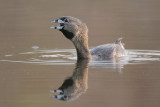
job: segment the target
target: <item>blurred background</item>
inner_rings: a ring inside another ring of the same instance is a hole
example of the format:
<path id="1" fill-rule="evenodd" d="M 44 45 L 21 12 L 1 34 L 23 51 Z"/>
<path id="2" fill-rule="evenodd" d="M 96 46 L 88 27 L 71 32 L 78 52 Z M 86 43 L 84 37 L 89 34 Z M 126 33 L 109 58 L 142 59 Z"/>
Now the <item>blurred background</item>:
<path id="1" fill-rule="evenodd" d="M 59 66 L 55 65 L 51 66 L 47 65 L 38 65 L 22 63 L 17 63 L 15 60 L 28 60 L 37 57 L 36 54 L 29 56 L 29 54 L 25 55 L 19 54 L 20 53 L 33 51 L 33 47 L 37 47 L 40 49 L 48 50 L 55 49 L 74 49 L 72 43 L 63 36 L 59 31 L 50 29 L 51 26 L 55 26 L 57 24 L 51 24 L 51 20 L 64 16 L 72 16 L 80 19 L 87 24 L 89 31 L 89 48 L 102 44 L 114 42 L 117 38 L 122 37 L 125 44 L 126 49 L 139 50 L 160 50 L 160 0 L 0 0 L 0 75 L 0 107 L 42 107 L 46 106 L 51 107 L 63 107 L 61 106 L 69 107 L 74 106 L 78 107 L 87 106 L 94 106 L 127 107 L 159 107 L 160 97 L 160 88 L 158 84 L 160 83 L 159 62 L 154 60 L 152 63 L 147 62 L 147 64 L 127 65 L 122 69 L 123 76 L 114 69 L 106 68 L 97 68 L 91 67 L 89 77 L 89 89 L 86 94 L 74 102 L 70 103 L 64 103 L 51 99 L 49 89 L 58 88 L 66 77 L 71 75 L 75 65 L 65 66 L 67 65 Z M 14 63 L 5 61 L 8 59 L 13 60 Z M 154 53 L 155 55 L 159 55 L 158 53 Z"/>
<path id="2" fill-rule="evenodd" d="M 0 0 L 0 21 L 1 19 L 0 28 L 0 51 L 13 51 L 16 47 L 16 50 L 22 49 L 26 49 L 36 45 L 42 48 L 73 48 L 73 46 L 69 41 L 64 38 L 60 32 L 50 29 L 50 26 L 54 25 L 50 23 L 52 19 L 58 18 L 62 16 L 71 16 L 79 18 L 87 24 L 89 29 L 89 46 L 92 47 L 102 44 L 107 43 L 111 43 L 121 36 L 125 39 L 123 41 L 126 45 L 126 49 L 140 49 L 155 50 L 159 49 L 160 42 L 160 16 L 159 12 L 160 8 L 160 0 L 66 0 L 68 1 L 60 0 Z"/>

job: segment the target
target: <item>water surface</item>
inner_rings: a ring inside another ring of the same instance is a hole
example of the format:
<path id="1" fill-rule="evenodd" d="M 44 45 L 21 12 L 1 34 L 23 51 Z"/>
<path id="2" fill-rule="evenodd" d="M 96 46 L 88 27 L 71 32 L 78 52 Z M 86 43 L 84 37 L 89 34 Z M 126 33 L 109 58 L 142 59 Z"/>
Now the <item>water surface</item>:
<path id="1" fill-rule="evenodd" d="M 90 106 L 95 107 L 100 106 L 105 107 L 160 107 L 160 57 L 160 34 L 159 30 L 160 26 L 160 16 L 159 12 L 160 8 L 160 0 L 81 0 L 77 1 L 73 0 L 63 1 L 45 0 L 18 0 L 14 1 L 4 0 L 0 2 L 0 69 L 0 106 L 3 107 L 50 107 L 56 106 L 57 107 L 74 107 L 72 106 L 81 107 L 88 107 Z M 127 50 L 130 53 L 128 57 L 124 57 L 118 60 L 110 61 L 91 61 L 87 67 L 88 70 L 85 76 L 89 80 L 84 82 L 87 87 L 85 91 L 78 98 L 71 102 L 60 101 L 53 98 L 54 93 L 51 93 L 50 90 L 59 88 L 67 78 L 72 76 L 77 68 L 83 68 L 76 65 L 76 53 L 72 43 L 65 38 L 60 32 L 50 29 L 51 25 L 50 20 L 67 15 L 73 16 L 81 19 L 88 25 L 89 31 L 89 45 L 90 49 L 95 46 L 107 43 L 113 43 L 118 37 L 124 37 L 123 41 Z"/>

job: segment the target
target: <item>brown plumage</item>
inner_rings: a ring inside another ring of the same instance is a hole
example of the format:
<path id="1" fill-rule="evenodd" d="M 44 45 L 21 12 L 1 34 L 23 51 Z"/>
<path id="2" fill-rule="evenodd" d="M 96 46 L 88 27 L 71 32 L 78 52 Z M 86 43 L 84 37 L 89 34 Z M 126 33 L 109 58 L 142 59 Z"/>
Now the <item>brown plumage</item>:
<path id="1" fill-rule="evenodd" d="M 84 23 L 80 20 L 76 18 L 69 16 L 64 16 L 57 19 L 52 21 L 52 22 L 61 24 L 59 25 L 61 26 L 51 27 L 53 29 L 57 29 L 61 31 L 64 35 L 64 36 L 70 40 L 71 40 L 75 47 L 77 52 L 77 58 L 80 59 L 90 59 L 91 57 L 91 56 L 96 59 L 104 60 L 108 60 L 119 57 L 126 55 L 128 55 L 127 54 L 124 47 L 121 42 L 121 39 L 123 38 L 119 38 L 119 39 L 114 42 L 116 43 L 110 44 L 106 44 L 98 46 L 94 48 L 90 51 L 89 52 L 88 43 L 88 29 L 85 23 Z"/>

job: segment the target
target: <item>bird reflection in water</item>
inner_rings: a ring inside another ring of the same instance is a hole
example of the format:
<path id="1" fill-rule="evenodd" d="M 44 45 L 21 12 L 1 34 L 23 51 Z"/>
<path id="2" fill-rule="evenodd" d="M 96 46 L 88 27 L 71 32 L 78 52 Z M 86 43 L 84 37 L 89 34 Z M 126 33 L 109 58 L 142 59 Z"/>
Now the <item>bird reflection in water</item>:
<path id="1" fill-rule="evenodd" d="M 67 78 L 59 88 L 55 90 L 51 90 L 51 93 L 55 93 L 57 95 L 53 95 L 52 98 L 63 101 L 71 101 L 75 100 L 84 93 L 85 93 L 88 88 L 88 64 L 90 60 L 88 59 L 84 59 L 82 60 L 78 59 L 77 62 L 75 69 L 74 68 L 73 73 L 71 77 Z"/>

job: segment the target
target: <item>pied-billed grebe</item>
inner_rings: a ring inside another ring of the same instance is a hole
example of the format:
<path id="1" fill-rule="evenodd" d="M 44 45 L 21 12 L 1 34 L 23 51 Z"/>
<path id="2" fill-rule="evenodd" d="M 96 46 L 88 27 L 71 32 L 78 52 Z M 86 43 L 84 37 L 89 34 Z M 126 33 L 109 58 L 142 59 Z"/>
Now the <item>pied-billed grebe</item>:
<path id="1" fill-rule="evenodd" d="M 89 52 L 88 43 L 88 29 L 85 23 L 84 23 L 80 20 L 76 18 L 69 16 L 64 16 L 57 19 L 52 21 L 52 22 L 57 23 L 61 24 L 60 25 L 55 27 L 51 27 L 51 29 L 56 29 L 62 32 L 66 38 L 67 38 L 72 41 L 76 49 L 77 53 L 77 58 L 80 59 L 90 59 L 92 57 L 98 59 L 104 60 L 109 59 L 107 60 L 119 57 L 126 55 L 126 52 L 124 47 L 121 42 L 121 39 L 123 38 L 120 38 L 113 43 L 111 44 L 106 44 L 98 46 L 94 48 L 90 51 Z"/>

